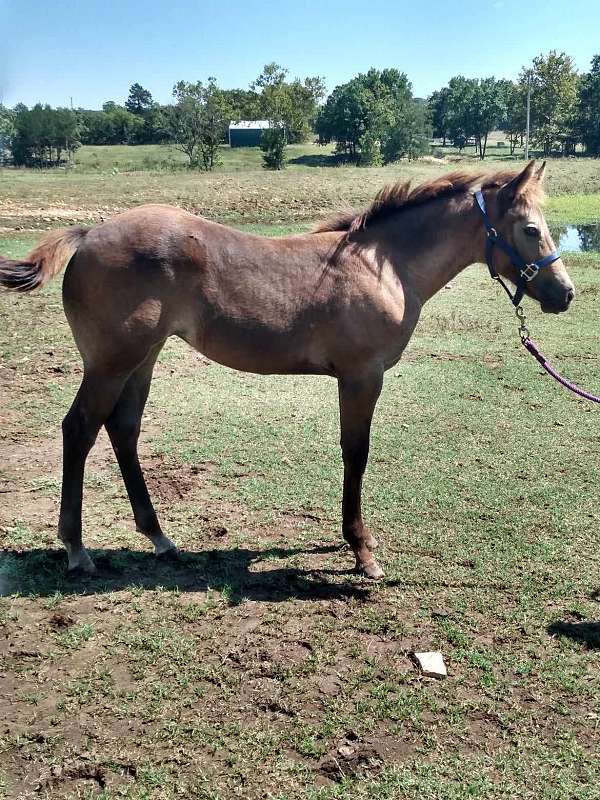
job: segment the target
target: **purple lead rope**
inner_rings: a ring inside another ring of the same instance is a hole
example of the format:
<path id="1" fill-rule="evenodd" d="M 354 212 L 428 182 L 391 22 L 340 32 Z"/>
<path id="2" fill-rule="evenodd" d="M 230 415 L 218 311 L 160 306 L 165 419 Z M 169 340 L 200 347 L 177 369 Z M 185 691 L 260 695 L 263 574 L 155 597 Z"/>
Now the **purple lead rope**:
<path id="1" fill-rule="evenodd" d="M 524 346 L 536 359 L 547 373 L 558 382 L 577 395 L 593 402 L 600 404 L 600 397 L 590 393 L 582 389 L 559 374 L 548 362 L 543 354 L 539 350 L 534 342 L 528 336 L 521 339 Z"/>

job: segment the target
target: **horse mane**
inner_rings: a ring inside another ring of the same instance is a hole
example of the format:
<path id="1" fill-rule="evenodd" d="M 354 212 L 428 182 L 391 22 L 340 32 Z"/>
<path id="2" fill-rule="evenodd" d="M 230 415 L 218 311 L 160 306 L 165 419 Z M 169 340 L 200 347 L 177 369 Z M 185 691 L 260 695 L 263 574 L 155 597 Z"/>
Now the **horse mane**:
<path id="1" fill-rule="evenodd" d="M 350 235 L 367 227 L 400 211 L 425 204 L 432 200 L 472 190 L 476 186 L 483 189 L 498 188 L 508 183 L 519 174 L 520 170 L 503 170 L 493 173 L 456 171 L 438 177 L 413 187 L 410 180 L 385 186 L 379 191 L 370 205 L 361 212 L 350 210 L 343 211 L 324 220 L 315 227 L 314 233 L 345 231 Z M 534 180 L 532 192 L 538 192 L 538 184 Z"/>

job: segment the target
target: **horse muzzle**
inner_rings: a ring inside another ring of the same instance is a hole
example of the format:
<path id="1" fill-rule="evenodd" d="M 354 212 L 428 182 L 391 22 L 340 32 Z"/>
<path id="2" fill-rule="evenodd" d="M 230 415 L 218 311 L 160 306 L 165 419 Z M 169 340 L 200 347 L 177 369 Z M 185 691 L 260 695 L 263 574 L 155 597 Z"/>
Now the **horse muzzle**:
<path id="1" fill-rule="evenodd" d="M 551 313 L 558 314 L 567 311 L 575 296 L 575 291 L 573 286 L 559 288 L 559 289 L 549 292 L 539 299 L 541 310 L 545 313 Z"/>

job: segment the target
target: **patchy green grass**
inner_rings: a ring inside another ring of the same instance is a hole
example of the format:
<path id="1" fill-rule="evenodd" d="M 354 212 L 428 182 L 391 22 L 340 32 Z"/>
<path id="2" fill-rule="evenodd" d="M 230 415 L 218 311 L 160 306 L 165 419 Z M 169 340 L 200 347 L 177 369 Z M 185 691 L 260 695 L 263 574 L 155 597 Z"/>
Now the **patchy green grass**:
<path id="1" fill-rule="evenodd" d="M 28 234 L 20 234 L 0 237 L 0 253 L 5 257 L 15 259 L 24 256 L 30 248 L 34 246 L 40 236 L 39 232 L 32 232 Z"/>
<path id="2" fill-rule="evenodd" d="M 98 441 L 87 472 L 84 521 L 86 538 L 101 570 L 96 580 L 68 579 L 54 537 L 60 469 L 60 422 L 80 380 L 78 357 L 62 315 L 58 282 L 36 296 L 0 296 L 0 595 L 0 704 L 0 797 L 173 799 L 177 798 L 315 800 L 403 798 L 556 800 L 598 797 L 600 690 L 599 531 L 598 410 L 552 383 L 520 347 L 510 307 L 482 267 L 472 267 L 430 303 L 403 360 L 388 373 L 376 416 L 364 508 L 378 536 L 387 579 L 374 586 L 349 573 L 353 559 L 339 544 L 340 465 L 335 382 L 327 378 L 246 376 L 207 362 L 176 340 L 169 343 L 160 359 L 145 420 L 142 459 L 166 530 L 183 549 L 179 560 L 157 561 L 134 528 L 120 479 L 104 435 Z M 571 313 L 553 318 L 527 302 L 532 334 L 560 369 L 585 386 L 600 390 L 597 320 L 600 254 L 566 255 L 579 293 Z M 450 673 L 443 683 L 420 677 L 409 656 L 413 650 L 441 649 Z M 22 256 L 32 240 L 0 241 L 0 251 Z M 295 231 L 295 222 L 252 228 L 265 234 Z"/>
<path id="3" fill-rule="evenodd" d="M 600 222 L 600 193 L 593 194 L 583 194 L 559 195 L 550 197 L 546 206 L 547 218 L 550 223 L 568 221 L 569 224 L 588 224 Z M 600 162 L 598 168 L 600 172 Z"/>
<path id="4" fill-rule="evenodd" d="M 69 171 L 77 173 L 88 172 L 103 172 L 158 171 L 163 170 L 172 171 L 184 169 L 186 165 L 187 159 L 185 155 L 174 147 L 169 145 L 140 145 L 136 146 L 122 145 L 94 145 L 81 147 L 75 154 L 74 166 Z"/>

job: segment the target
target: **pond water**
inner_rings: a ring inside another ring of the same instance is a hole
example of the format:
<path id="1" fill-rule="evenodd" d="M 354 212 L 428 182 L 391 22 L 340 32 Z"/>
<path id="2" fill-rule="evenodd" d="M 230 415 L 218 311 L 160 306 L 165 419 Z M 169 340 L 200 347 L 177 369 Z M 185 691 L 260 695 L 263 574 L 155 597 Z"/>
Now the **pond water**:
<path id="1" fill-rule="evenodd" d="M 556 245 L 560 250 L 570 252 L 600 251 L 600 223 L 576 226 L 551 226 L 551 232 Z"/>

